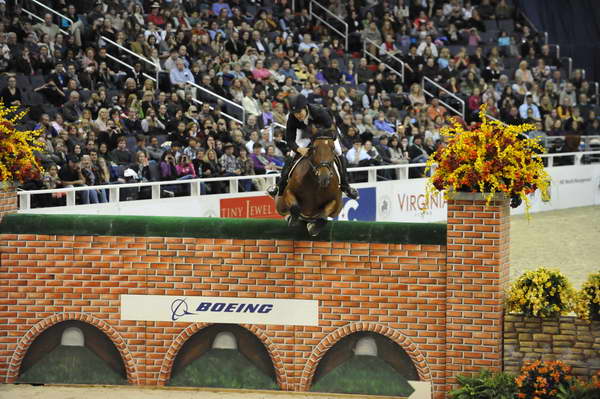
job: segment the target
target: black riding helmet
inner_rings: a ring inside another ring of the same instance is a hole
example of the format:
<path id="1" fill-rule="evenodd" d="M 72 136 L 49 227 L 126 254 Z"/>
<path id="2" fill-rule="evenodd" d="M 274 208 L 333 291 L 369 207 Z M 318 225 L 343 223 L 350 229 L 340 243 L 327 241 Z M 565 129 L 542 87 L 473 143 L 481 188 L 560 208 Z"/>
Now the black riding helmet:
<path id="1" fill-rule="evenodd" d="M 299 112 L 307 106 L 308 102 L 307 98 L 303 95 L 302 94 L 298 94 L 298 95 L 290 97 L 289 104 L 288 103 L 290 110 L 291 113 L 295 113 Z"/>

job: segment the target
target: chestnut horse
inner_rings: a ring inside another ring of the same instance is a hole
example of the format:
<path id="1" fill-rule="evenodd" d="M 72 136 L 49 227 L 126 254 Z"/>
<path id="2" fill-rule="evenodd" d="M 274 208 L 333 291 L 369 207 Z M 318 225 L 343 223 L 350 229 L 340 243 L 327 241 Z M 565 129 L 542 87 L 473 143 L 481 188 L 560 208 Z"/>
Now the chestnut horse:
<path id="1" fill-rule="evenodd" d="M 293 170 L 286 188 L 282 194 L 276 198 L 276 207 L 279 214 L 287 217 L 289 225 L 294 225 L 300 222 L 306 222 L 308 232 L 312 236 L 318 235 L 327 222 L 327 217 L 336 217 L 342 209 L 342 196 L 338 174 L 335 169 L 336 158 L 333 138 L 328 136 L 318 136 L 313 138 L 308 154 L 299 161 Z"/>

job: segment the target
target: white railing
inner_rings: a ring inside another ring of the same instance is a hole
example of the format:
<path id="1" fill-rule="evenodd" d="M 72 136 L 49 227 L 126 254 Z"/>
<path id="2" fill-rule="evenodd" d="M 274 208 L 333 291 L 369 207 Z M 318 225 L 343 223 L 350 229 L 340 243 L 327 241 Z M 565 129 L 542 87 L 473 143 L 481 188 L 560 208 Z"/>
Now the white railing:
<path id="1" fill-rule="evenodd" d="M 189 183 L 190 187 L 190 195 L 194 196 L 207 195 L 202 193 L 201 184 L 227 181 L 229 184 L 229 193 L 238 193 L 238 181 L 244 180 L 267 179 L 267 184 L 275 184 L 276 178 L 281 175 L 278 173 L 269 173 L 271 174 L 206 178 L 137 183 L 132 183 L 100 185 L 55 189 L 24 191 L 18 191 L 19 199 L 19 210 L 30 210 L 32 195 L 59 193 L 66 193 L 66 206 L 76 206 L 75 197 L 76 192 L 94 190 L 109 190 L 109 198 L 108 202 L 120 202 L 120 190 L 130 188 L 151 187 L 151 199 L 157 199 L 161 198 L 162 186 L 184 185 Z M 425 167 L 425 164 L 401 164 L 397 165 L 388 165 L 372 167 L 363 167 L 349 168 L 348 172 L 368 172 L 368 182 L 377 182 L 377 171 L 382 170 L 397 169 L 402 171 L 399 175 L 404 179 L 408 179 L 408 168 L 413 167 Z"/>
<path id="2" fill-rule="evenodd" d="M 74 21 L 68 17 L 64 15 L 42 3 L 36 0 L 29 0 L 33 3 L 34 3 L 48 11 L 68 21 L 72 24 L 74 24 Z"/>
<path id="3" fill-rule="evenodd" d="M 391 66 L 381 58 L 379 53 L 380 47 L 373 41 L 364 37 L 363 42 L 363 54 L 367 55 L 379 62 L 385 64 L 386 68 L 400 77 L 403 83 L 405 79 L 405 63 L 400 59 L 386 50 L 386 56 L 390 58 L 399 63 L 400 67 L 400 72 Z M 372 45 L 376 49 L 375 54 L 369 50 L 369 45 Z"/>
<path id="4" fill-rule="evenodd" d="M 349 33 L 348 24 L 341 18 L 314 0 L 311 0 L 309 7 L 309 15 L 310 15 L 324 24 L 339 35 L 344 39 L 345 46 L 345 50 L 348 51 L 348 41 Z M 314 10 L 315 6 L 319 9 L 330 15 L 331 17 L 335 19 L 344 26 L 344 32 L 342 32 L 336 28 L 322 17 L 316 14 Z"/>
<path id="5" fill-rule="evenodd" d="M 158 75 L 159 69 L 156 64 L 152 61 L 136 53 L 114 41 L 110 39 L 105 36 L 100 36 L 100 40 L 102 40 L 106 43 L 108 43 L 116 47 L 130 55 L 149 65 L 154 69 L 156 73 L 156 77 L 155 81 L 159 80 L 158 79 Z"/>
<path id="6" fill-rule="evenodd" d="M 280 173 L 270 173 L 272 174 L 206 178 L 138 183 L 113 184 L 44 190 L 18 191 L 19 201 L 19 209 L 23 211 L 31 209 L 31 195 L 58 193 L 66 193 L 66 206 L 76 206 L 75 195 L 77 191 L 100 190 L 109 190 L 109 202 L 120 202 L 120 189 L 151 187 L 151 199 L 161 199 L 162 186 L 169 186 L 185 184 L 190 184 L 190 196 L 202 196 L 202 184 L 227 181 L 229 185 L 229 193 L 238 193 L 238 181 L 245 180 L 267 179 L 267 184 L 273 184 Z M 427 165 L 423 163 L 415 164 L 400 164 L 366 167 L 353 167 L 348 169 L 348 173 L 367 172 L 367 183 L 377 183 L 378 172 L 384 170 L 396 170 L 399 181 L 407 180 L 409 176 L 409 168 L 422 168 Z M 584 156 L 597 155 L 600 161 L 600 151 L 586 151 L 581 152 L 543 154 L 538 156 L 548 159 L 548 167 L 553 167 L 555 157 L 574 156 L 574 165 L 581 165 Z"/>
<path id="7" fill-rule="evenodd" d="M 238 109 L 241 113 L 241 120 L 234 116 L 230 115 L 223 111 L 220 112 L 224 114 L 224 116 L 241 124 L 244 124 L 246 120 L 246 112 L 243 106 L 234 102 L 215 93 L 193 82 L 189 81 L 187 83 L 199 90 L 217 99 Z M 211 109 L 215 109 L 212 107 L 211 105 Z"/>
<path id="8" fill-rule="evenodd" d="M 244 123 L 246 119 L 245 109 L 240 105 L 213 92 L 191 81 L 187 81 L 188 84 L 205 93 L 240 110 L 242 118 L 241 120 L 232 115 L 229 115 L 226 111 L 221 111 L 222 114 L 229 119 L 237 121 L 239 123 Z M 156 72 L 156 79 L 150 77 L 146 74 L 143 75 L 150 78 L 156 82 L 158 79 L 158 75 L 159 69 L 157 65 L 150 60 L 111 40 L 104 36 L 101 36 L 101 39 L 110 44 L 146 63 L 152 66 Z M 194 99 L 195 103 L 201 104 L 204 102 Z M 127 63 L 126 66 L 131 67 Z M 210 109 L 214 109 L 212 105 Z"/>
<path id="9" fill-rule="evenodd" d="M 43 23 L 44 21 L 45 23 L 44 19 L 33 13 L 25 9 L 22 9 L 22 11 L 31 17 Z M 59 28 L 60 32 L 64 35 L 69 35 L 69 33 L 61 28 Z"/>
<path id="10" fill-rule="evenodd" d="M 422 87 L 424 94 L 430 97 L 436 97 L 442 104 L 455 113 L 464 118 L 465 118 L 465 112 L 466 110 L 465 101 L 451 92 L 446 89 L 431 79 L 427 77 L 423 77 L 422 82 Z M 435 95 L 426 89 L 426 83 L 435 86 L 439 90 L 443 92 L 447 95 L 458 101 L 461 106 L 460 110 L 449 104 L 441 99 L 439 95 Z"/>

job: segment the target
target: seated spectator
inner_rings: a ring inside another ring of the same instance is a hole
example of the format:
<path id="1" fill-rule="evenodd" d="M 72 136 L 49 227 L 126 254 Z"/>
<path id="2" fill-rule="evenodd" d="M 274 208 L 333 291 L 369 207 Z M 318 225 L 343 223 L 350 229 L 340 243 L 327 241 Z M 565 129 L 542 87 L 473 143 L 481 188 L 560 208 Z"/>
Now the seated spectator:
<path id="1" fill-rule="evenodd" d="M 189 83 L 195 83 L 194 77 L 189 69 L 185 67 L 183 59 L 178 58 L 176 62 L 176 66 L 170 70 L 170 78 L 171 84 L 175 87 L 180 98 L 185 98 L 185 90 L 188 89 L 195 93 L 195 88 L 192 88 Z"/>
<path id="2" fill-rule="evenodd" d="M 419 104 L 426 104 L 426 101 L 421 85 L 415 83 L 411 85 L 410 90 L 408 97 L 412 105 Z"/>
<path id="3" fill-rule="evenodd" d="M 190 158 L 186 154 L 182 154 L 179 158 L 176 168 L 178 180 L 195 178 L 196 174 L 193 165 Z"/>
<path id="4" fill-rule="evenodd" d="M 346 153 L 346 158 L 348 162 L 350 167 L 355 167 L 359 166 L 360 162 L 369 160 L 370 158 L 365 149 L 363 148 L 361 140 L 357 138 L 353 141 L 352 146 Z"/>
<path id="5" fill-rule="evenodd" d="M 385 113 L 382 111 L 380 111 L 377 118 L 374 123 L 374 125 L 377 130 L 377 131 L 392 134 L 395 132 L 395 126 L 389 122 L 385 119 Z"/>
<path id="6" fill-rule="evenodd" d="M 302 42 L 299 44 L 298 49 L 299 52 L 304 53 L 309 52 L 311 48 L 316 48 L 318 50 L 319 46 L 313 42 L 310 34 L 304 34 Z"/>
<path id="7" fill-rule="evenodd" d="M 112 162 L 117 165 L 127 166 L 133 162 L 133 157 L 131 153 L 127 148 L 127 141 L 123 136 L 117 140 L 117 146 L 110 154 Z"/>
<path id="8" fill-rule="evenodd" d="M 266 152 L 265 154 L 268 161 L 274 166 L 273 170 L 281 171 L 283 166 L 284 166 L 284 161 L 282 156 L 278 154 L 278 150 L 279 151 L 275 145 L 271 144 L 266 147 Z"/>
<path id="9" fill-rule="evenodd" d="M 57 165 L 53 164 L 48 167 L 44 173 L 42 179 L 43 185 L 43 189 L 47 189 L 51 190 L 56 189 L 64 187 L 58 173 L 58 169 Z M 48 206 L 59 206 L 64 204 L 65 202 L 66 193 L 62 192 L 56 192 L 49 195 L 45 202 Z"/>
<path id="10" fill-rule="evenodd" d="M 85 185 L 92 186 L 100 184 L 98 180 L 98 173 L 96 169 L 95 165 L 92 164 L 91 159 L 89 155 L 84 155 L 81 159 L 81 172 L 85 180 Z M 90 203 L 103 203 L 107 202 L 104 190 L 97 190 L 93 189 L 88 191 Z"/>
<path id="11" fill-rule="evenodd" d="M 256 81 L 260 82 L 264 80 L 265 80 L 271 76 L 271 71 L 270 73 L 269 69 L 265 68 L 262 60 L 257 60 L 255 66 L 252 70 L 252 75 Z"/>
<path id="12" fill-rule="evenodd" d="M 59 177 L 62 185 L 66 188 L 78 187 L 85 186 L 86 181 L 82 173 L 80 166 L 80 159 L 74 155 L 69 155 L 68 159 L 68 163 L 60 168 Z M 90 195 L 88 190 L 78 191 L 76 195 L 80 200 L 81 204 L 90 204 Z"/>
<path id="13" fill-rule="evenodd" d="M 259 175 L 269 173 L 273 173 L 277 171 L 277 167 L 273 163 L 269 161 L 265 154 L 263 152 L 263 146 L 257 142 L 252 145 L 253 152 L 250 154 L 250 158 L 253 162 L 255 174 Z"/>
<path id="14" fill-rule="evenodd" d="M 244 109 L 248 114 L 253 116 L 257 118 L 261 116 L 262 111 L 259 102 L 254 98 L 252 89 L 249 88 L 244 91 L 245 93 L 242 102 Z"/>
<path id="15" fill-rule="evenodd" d="M 143 132 L 150 135 L 154 135 L 161 134 L 165 131 L 166 127 L 160 120 L 157 116 L 155 110 L 152 108 L 148 108 L 146 112 L 147 116 L 141 122 L 141 127 Z"/>
<path id="16" fill-rule="evenodd" d="M 17 86 L 17 82 L 16 77 L 12 76 L 8 78 L 6 87 L 0 91 L 0 99 L 2 99 L 3 103 L 7 105 L 14 106 L 20 106 L 22 103 L 22 95 L 21 91 Z"/>

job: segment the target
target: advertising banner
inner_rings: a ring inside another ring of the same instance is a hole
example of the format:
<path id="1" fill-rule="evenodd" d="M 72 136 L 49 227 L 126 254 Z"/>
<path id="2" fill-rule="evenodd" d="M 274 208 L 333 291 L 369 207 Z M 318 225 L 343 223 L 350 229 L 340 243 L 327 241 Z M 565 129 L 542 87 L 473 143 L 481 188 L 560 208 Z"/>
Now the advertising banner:
<path id="1" fill-rule="evenodd" d="M 139 321 L 173 321 L 219 323 L 289 325 L 318 326 L 318 301 L 312 300 L 249 298 L 215 297 L 195 297 L 152 295 L 121 295 L 121 319 Z"/>

